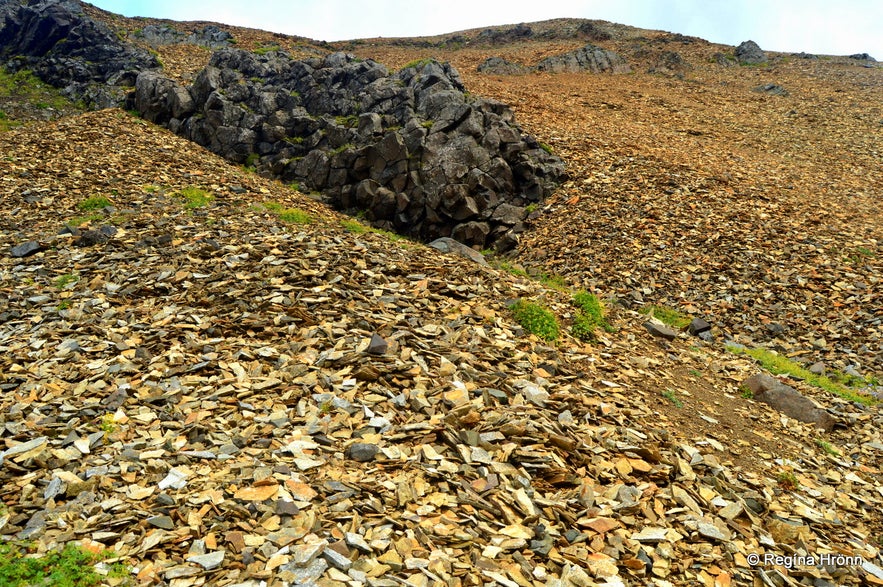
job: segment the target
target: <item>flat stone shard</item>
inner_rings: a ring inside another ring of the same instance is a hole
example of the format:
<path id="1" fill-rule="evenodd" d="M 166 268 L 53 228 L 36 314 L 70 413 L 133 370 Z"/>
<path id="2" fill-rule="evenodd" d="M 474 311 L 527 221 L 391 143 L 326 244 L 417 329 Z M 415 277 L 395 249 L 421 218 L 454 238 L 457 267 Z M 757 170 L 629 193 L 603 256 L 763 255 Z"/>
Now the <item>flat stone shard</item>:
<path id="1" fill-rule="evenodd" d="M 743 383 L 753 394 L 753 399 L 763 402 L 793 418 L 802 422 L 813 423 L 818 427 L 826 431 L 832 430 L 839 421 L 826 411 L 817 407 L 811 400 L 803 396 L 793 388 L 783 383 L 776 378 L 766 374 L 762 373 L 747 378 Z"/>
<path id="2" fill-rule="evenodd" d="M 15 258 L 22 258 L 30 256 L 42 250 L 41 245 L 35 241 L 28 241 L 15 246 L 10 249 L 10 255 Z"/>
<path id="3" fill-rule="evenodd" d="M 666 339 L 667 340 L 673 340 L 677 338 L 678 334 L 677 332 L 666 326 L 650 321 L 644 322 L 644 327 L 654 336 Z"/>
<path id="4" fill-rule="evenodd" d="M 483 266 L 488 266 L 487 261 L 481 253 L 449 237 L 443 237 L 430 242 L 429 246 L 439 250 L 444 253 L 456 254 L 469 259 Z"/>

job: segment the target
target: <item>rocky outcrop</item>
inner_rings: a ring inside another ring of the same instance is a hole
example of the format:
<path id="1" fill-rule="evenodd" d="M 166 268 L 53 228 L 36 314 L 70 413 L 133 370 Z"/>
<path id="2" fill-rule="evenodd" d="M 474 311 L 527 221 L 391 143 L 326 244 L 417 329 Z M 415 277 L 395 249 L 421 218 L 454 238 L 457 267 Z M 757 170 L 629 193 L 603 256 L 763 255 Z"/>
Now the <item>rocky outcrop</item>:
<path id="1" fill-rule="evenodd" d="M 14 71 L 25 69 L 31 70 L 44 81 L 61 89 L 69 97 L 83 100 L 97 107 L 117 106 L 123 101 L 125 89 L 133 86 L 138 72 L 161 66 L 148 52 L 121 41 L 109 27 L 86 16 L 81 3 L 76 0 L 41 0 L 23 4 L 16 2 L 0 2 L 0 56 L 6 67 Z"/>
<path id="2" fill-rule="evenodd" d="M 535 67 L 536 71 L 557 73 L 566 72 L 582 72 L 586 71 L 594 73 L 608 72 L 613 73 L 628 73 L 630 68 L 627 62 L 616 53 L 590 44 L 571 52 L 546 58 L 539 62 Z"/>
<path id="3" fill-rule="evenodd" d="M 136 37 L 142 39 L 154 47 L 182 43 L 194 44 L 213 49 L 220 49 L 230 46 L 233 35 L 213 25 L 207 25 L 201 30 L 187 35 L 167 25 L 161 24 L 152 24 L 144 27 L 135 33 Z"/>
<path id="4" fill-rule="evenodd" d="M 740 65 L 749 65 L 765 63 L 769 60 L 766 54 L 754 41 L 749 40 L 743 42 L 736 48 L 734 53 L 737 60 Z"/>
<path id="5" fill-rule="evenodd" d="M 428 59 L 391 75 L 383 65 L 342 53 L 297 62 L 281 51 L 258 55 L 231 48 L 217 52 L 188 88 L 153 71 L 139 75 L 130 105 L 147 118 L 235 162 L 253 162 L 260 172 L 322 193 L 331 206 L 348 211 L 361 210 L 376 225 L 427 240 L 448 236 L 472 246 L 486 247 L 495 242 L 516 243 L 525 206 L 546 196 L 564 176 L 563 161 L 543 150 L 535 138 L 526 136 L 514 122 L 512 110 L 498 101 L 468 97 L 455 69 Z"/>
<path id="6" fill-rule="evenodd" d="M 590 44 L 578 50 L 544 59 L 535 66 L 529 67 L 510 62 L 498 56 L 488 58 L 478 66 L 477 70 L 481 73 L 504 75 L 515 75 L 533 72 L 572 73 L 580 72 L 603 73 L 628 73 L 630 68 L 627 62 L 616 53 Z"/>
<path id="7" fill-rule="evenodd" d="M 523 23 L 521 23 L 511 28 L 502 29 L 490 28 L 482 31 L 476 36 L 478 42 L 500 45 L 507 44 L 528 39 L 534 36 L 534 32 L 531 27 Z"/>
<path id="8" fill-rule="evenodd" d="M 477 71 L 483 73 L 501 75 L 517 75 L 529 73 L 534 70 L 532 68 L 516 63 L 508 61 L 500 57 L 497 56 L 488 58 L 478 66 Z"/>

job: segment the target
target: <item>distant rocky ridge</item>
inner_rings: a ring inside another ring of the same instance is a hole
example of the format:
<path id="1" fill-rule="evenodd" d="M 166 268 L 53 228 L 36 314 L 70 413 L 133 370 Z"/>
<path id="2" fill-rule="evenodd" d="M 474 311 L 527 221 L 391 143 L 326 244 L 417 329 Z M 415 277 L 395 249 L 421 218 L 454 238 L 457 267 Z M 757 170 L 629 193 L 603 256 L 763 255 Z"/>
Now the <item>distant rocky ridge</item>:
<path id="1" fill-rule="evenodd" d="M 25 69 L 32 71 L 45 82 L 62 89 L 67 96 L 99 108 L 119 105 L 128 89 L 132 87 L 139 72 L 160 67 L 158 60 L 146 51 L 123 41 L 107 26 L 88 17 L 83 11 L 82 4 L 76 0 L 41 0 L 24 4 L 10 1 L 0 2 L 0 60 L 4 66 L 13 71 Z"/>
<path id="2" fill-rule="evenodd" d="M 337 209 L 363 212 L 377 225 L 427 240 L 448 236 L 470 245 L 506 249 L 516 245 L 528 205 L 541 200 L 564 178 L 564 163 L 515 125 L 512 110 L 498 101 L 468 97 L 457 73 L 451 66 L 426 59 L 391 75 L 383 65 L 341 53 L 297 62 L 282 51 L 259 55 L 236 49 L 215 52 L 209 65 L 198 74 L 191 86 L 185 87 L 155 71 L 140 74 L 129 104 L 147 118 L 233 161 L 256 166 L 259 171 L 321 193 Z"/>

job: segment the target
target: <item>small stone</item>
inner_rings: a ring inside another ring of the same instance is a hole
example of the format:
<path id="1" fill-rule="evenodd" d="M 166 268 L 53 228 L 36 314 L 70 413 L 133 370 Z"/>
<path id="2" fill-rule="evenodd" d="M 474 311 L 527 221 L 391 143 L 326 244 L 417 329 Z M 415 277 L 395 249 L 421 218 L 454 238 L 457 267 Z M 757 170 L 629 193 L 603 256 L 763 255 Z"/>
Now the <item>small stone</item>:
<path id="1" fill-rule="evenodd" d="M 698 336 L 702 333 L 711 331 L 711 326 L 708 322 L 701 318 L 694 318 L 688 326 L 688 330 L 691 335 Z"/>
<path id="2" fill-rule="evenodd" d="M 372 336 L 366 351 L 369 354 L 378 355 L 382 355 L 386 353 L 388 349 L 388 343 L 381 337 L 377 334 L 375 332 Z"/>
<path id="3" fill-rule="evenodd" d="M 649 321 L 644 323 L 644 327 L 654 336 L 663 338 L 667 340 L 674 340 L 677 336 L 677 332 L 666 326 L 654 323 L 654 322 Z"/>
<path id="4" fill-rule="evenodd" d="M 380 449 L 377 445 L 368 443 L 355 443 L 346 448 L 346 453 L 347 458 L 360 462 L 365 462 L 373 460 Z"/>
<path id="5" fill-rule="evenodd" d="M 223 561 L 225 556 L 225 551 L 217 551 L 211 553 L 200 555 L 191 556 L 186 559 L 188 561 L 200 565 L 206 570 L 211 570 L 219 567 Z"/>
<path id="6" fill-rule="evenodd" d="M 38 242 L 34 241 L 27 241 L 29 242 L 22 243 L 11 248 L 10 253 L 13 258 L 24 258 L 39 252 L 42 248 Z"/>
<path id="7" fill-rule="evenodd" d="M 645 527 L 639 532 L 632 534 L 631 539 L 640 542 L 660 542 L 666 540 L 667 530 L 666 528 L 651 527 Z"/>
<path id="8" fill-rule="evenodd" d="M 147 519 L 147 523 L 155 527 L 160 528 L 167 530 L 173 530 L 175 526 L 173 520 L 169 516 L 165 515 L 157 515 L 159 516 L 154 516 Z"/>
<path id="9" fill-rule="evenodd" d="M 323 557 L 334 567 L 345 572 L 352 566 L 352 562 L 348 557 L 329 547 L 326 547 L 323 553 Z"/>
<path id="10" fill-rule="evenodd" d="M 713 524 L 703 522 L 699 522 L 697 528 L 701 535 L 718 541 L 725 541 L 729 538 L 719 529 Z"/>
<path id="11" fill-rule="evenodd" d="M 823 375 L 826 369 L 825 362 L 819 361 L 810 366 L 808 370 L 812 373 L 816 375 Z"/>
<path id="12" fill-rule="evenodd" d="M 300 511 L 296 504 L 293 502 L 280 499 L 275 502 L 275 510 L 276 514 L 281 515 L 285 515 L 292 516 L 297 515 Z"/>
<path id="13" fill-rule="evenodd" d="M 345 540 L 346 544 L 364 553 L 371 553 L 373 550 L 365 540 L 363 536 L 357 533 L 351 532 L 345 533 Z"/>

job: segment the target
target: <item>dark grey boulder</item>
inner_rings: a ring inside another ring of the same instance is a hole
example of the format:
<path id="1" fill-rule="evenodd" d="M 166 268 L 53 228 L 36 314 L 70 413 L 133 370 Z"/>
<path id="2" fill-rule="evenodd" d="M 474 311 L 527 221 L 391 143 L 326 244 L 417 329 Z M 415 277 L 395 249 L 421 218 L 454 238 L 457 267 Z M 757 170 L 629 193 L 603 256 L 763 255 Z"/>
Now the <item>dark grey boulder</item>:
<path id="1" fill-rule="evenodd" d="M 754 41 L 749 40 L 741 43 L 735 50 L 734 54 L 739 64 L 745 65 L 765 63 L 769 60 L 766 54 Z"/>
<path id="2" fill-rule="evenodd" d="M 753 399 L 767 404 L 790 417 L 802 422 L 811 423 L 826 431 L 832 430 L 839 421 L 826 411 L 818 407 L 809 399 L 803 396 L 794 388 L 783 383 L 776 378 L 763 373 L 747 378 L 743 383 L 753 394 Z"/>
<path id="3" fill-rule="evenodd" d="M 859 54 L 853 54 L 848 56 L 850 59 L 868 61 L 873 62 L 877 62 L 874 58 L 867 53 L 861 53 Z"/>

